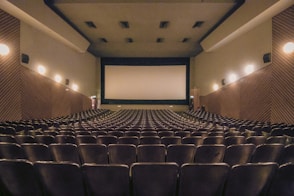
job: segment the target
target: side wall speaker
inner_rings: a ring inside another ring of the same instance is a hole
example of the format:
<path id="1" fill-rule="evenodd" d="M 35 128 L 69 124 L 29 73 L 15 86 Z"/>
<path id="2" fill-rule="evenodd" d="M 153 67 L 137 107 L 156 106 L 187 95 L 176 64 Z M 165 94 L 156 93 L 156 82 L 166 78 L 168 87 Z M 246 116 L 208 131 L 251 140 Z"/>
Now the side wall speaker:
<path id="1" fill-rule="evenodd" d="M 263 55 L 263 62 L 265 63 L 267 63 L 271 62 L 271 53 L 267 53 Z"/>
<path id="2" fill-rule="evenodd" d="M 29 63 L 29 56 L 26 54 L 22 53 L 21 56 L 21 62 L 27 64 Z"/>

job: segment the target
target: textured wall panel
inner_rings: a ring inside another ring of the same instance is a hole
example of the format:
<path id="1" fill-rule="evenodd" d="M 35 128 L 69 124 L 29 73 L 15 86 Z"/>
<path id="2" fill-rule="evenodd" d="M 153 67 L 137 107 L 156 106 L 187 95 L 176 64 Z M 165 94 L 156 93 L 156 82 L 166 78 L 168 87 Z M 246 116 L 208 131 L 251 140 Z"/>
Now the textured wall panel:
<path id="1" fill-rule="evenodd" d="M 232 84 L 231 84 L 223 88 L 220 95 L 220 102 L 221 114 L 225 116 L 235 118 L 239 118 L 240 116 L 240 84 L 236 83 Z"/>
<path id="2" fill-rule="evenodd" d="M 92 104 L 91 99 L 85 96 L 82 97 L 83 106 L 83 110 L 87 110 L 92 108 Z"/>
<path id="3" fill-rule="evenodd" d="M 52 106 L 50 97 L 52 93 L 51 92 L 51 81 L 37 73 L 30 70 L 24 67 L 22 67 L 22 88 L 21 92 L 22 102 L 22 118 L 25 119 L 30 119 L 34 118 L 37 119 L 46 118 L 50 118 L 51 116 L 51 110 Z"/>
<path id="4" fill-rule="evenodd" d="M 64 86 L 60 84 L 56 83 L 52 85 L 52 94 L 51 98 L 52 102 L 52 117 L 57 117 L 69 115 L 71 111 L 70 93 L 69 92 L 64 89 L 66 89 L 65 86 Z"/>
<path id="5" fill-rule="evenodd" d="M 204 105 L 207 111 L 209 111 L 216 114 L 220 114 L 221 113 L 220 102 L 220 98 L 219 100 L 220 94 L 222 92 L 218 91 L 213 93 L 212 93 L 206 96 L 202 96 L 200 97 L 200 101 L 201 105 Z"/>
<path id="6" fill-rule="evenodd" d="M 290 54 L 285 54 L 282 49 L 285 43 L 290 41 L 294 42 L 294 6 L 293 6 L 273 18 L 273 62 L 272 60 L 273 68 L 273 75 L 272 94 L 272 105 L 271 122 L 283 122 L 290 123 L 294 124 L 294 53 Z"/>
<path id="7" fill-rule="evenodd" d="M 294 124 L 294 54 L 285 54 L 282 49 L 285 43 L 290 41 L 294 42 L 294 5 L 273 18 L 273 37 L 272 64 L 238 81 L 236 84 L 227 86 L 221 89 L 219 96 L 214 93 L 201 98 L 201 104 L 206 104 L 209 112 L 214 112 L 214 105 L 218 104 L 218 100 L 220 100 L 220 106 L 221 110 L 219 114 L 230 117 L 253 120 L 264 121 L 270 121 L 273 123 L 278 123 L 282 122 L 292 124 Z"/>
<path id="8" fill-rule="evenodd" d="M 266 67 L 253 73 L 240 81 L 241 88 L 240 105 L 240 118 L 246 120 L 270 121 L 271 103 L 271 80 L 272 66 L 270 65 Z"/>
<path id="9" fill-rule="evenodd" d="M 6 44 L 10 49 L 10 53 L 6 56 L 0 56 L 0 121 L 11 120 L 17 120 L 21 119 L 21 103 L 20 90 L 21 86 L 20 73 L 20 68 L 19 64 L 20 60 L 19 54 L 20 48 L 19 40 L 20 42 L 20 25 L 19 21 L 10 15 L 6 13 L 0 9 L 0 43 Z"/>

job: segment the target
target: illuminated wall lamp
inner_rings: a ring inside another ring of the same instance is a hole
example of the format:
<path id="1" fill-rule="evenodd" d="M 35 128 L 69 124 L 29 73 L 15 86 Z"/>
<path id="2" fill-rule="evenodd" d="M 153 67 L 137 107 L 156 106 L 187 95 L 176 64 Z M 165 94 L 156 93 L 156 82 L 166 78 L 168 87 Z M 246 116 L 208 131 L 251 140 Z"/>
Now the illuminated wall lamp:
<path id="1" fill-rule="evenodd" d="M 289 42 L 285 44 L 283 48 L 283 50 L 286 54 L 290 54 L 294 52 L 294 43 L 293 42 Z"/>
<path id="2" fill-rule="evenodd" d="M 8 46 L 4 44 L 0 44 L 0 54 L 1 56 L 5 56 L 9 54 L 10 51 Z"/>

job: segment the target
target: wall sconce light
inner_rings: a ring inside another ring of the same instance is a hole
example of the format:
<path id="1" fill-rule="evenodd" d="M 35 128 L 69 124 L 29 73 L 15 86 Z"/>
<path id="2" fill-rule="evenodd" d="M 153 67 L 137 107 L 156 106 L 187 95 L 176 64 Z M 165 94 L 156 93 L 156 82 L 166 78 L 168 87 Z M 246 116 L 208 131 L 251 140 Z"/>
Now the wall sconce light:
<path id="1" fill-rule="evenodd" d="M 0 54 L 1 56 L 5 56 L 9 54 L 10 51 L 8 46 L 4 44 L 0 44 Z"/>
<path id="2" fill-rule="evenodd" d="M 283 48 L 283 50 L 286 54 L 290 54 L 294 52 L 294 43 L 293 42 L 289 42 L 285 44 Z"/>

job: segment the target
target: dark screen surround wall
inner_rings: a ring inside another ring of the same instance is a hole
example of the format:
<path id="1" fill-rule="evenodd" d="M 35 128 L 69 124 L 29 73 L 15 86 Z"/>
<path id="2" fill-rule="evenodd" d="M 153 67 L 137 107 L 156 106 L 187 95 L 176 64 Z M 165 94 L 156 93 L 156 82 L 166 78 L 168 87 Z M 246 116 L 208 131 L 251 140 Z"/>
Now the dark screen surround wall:
<path id="1" fill-rule="evenodd" d="M 10 49 L 10 53 L 6 56 L 0 56 L 0 121 L 15 121 L 19 120 L 49 118 L 68 115 L 91 108 L 91 100 L 87 97 L 79 93 L 71 91 L 65 91 L 65 86 L 57 83 L 25 67 L 20 65 L 20 21 L 14 17 L 1 10 L 0 11 L 0 27 L 1 31 L 0 36 L 0 41 L 8 45 Z"/>
<path id="2" fill-rule="evenodd" d="M 208 111 L 225 116 L 240 119 L 266 121 L 274 123 L 285 123 L 294 124 L 294 63 L 294 54 L 285 54 L 282 50 L 283 45 L 288 42 L 294 40 L 294 27 L 293 23 L 294 19 L 294 5 L 276 16 L 272 20 L 272 63 L 268 66 L 248 76 L 241 79 L 237 82 L 224 87 L 218 91 L 205 96 L 200 97 L 200 104 L 205 105 Z"/>
<path id="3" fill-rule="evenodd" d="M 101 58 L 101 103 L 104 104 L 167 104 L 184 105 L 188 105 L 189 103 L 189 84 L 190 78 L 189 80 L 190 74 L 190 58 L 186 57 L 188 58 Z M 131 100 L 105 99 L 105 65 L 132 65 L 141 66 L 164 65 L 186 65 L 186 96 L 185 100 Z"/>

